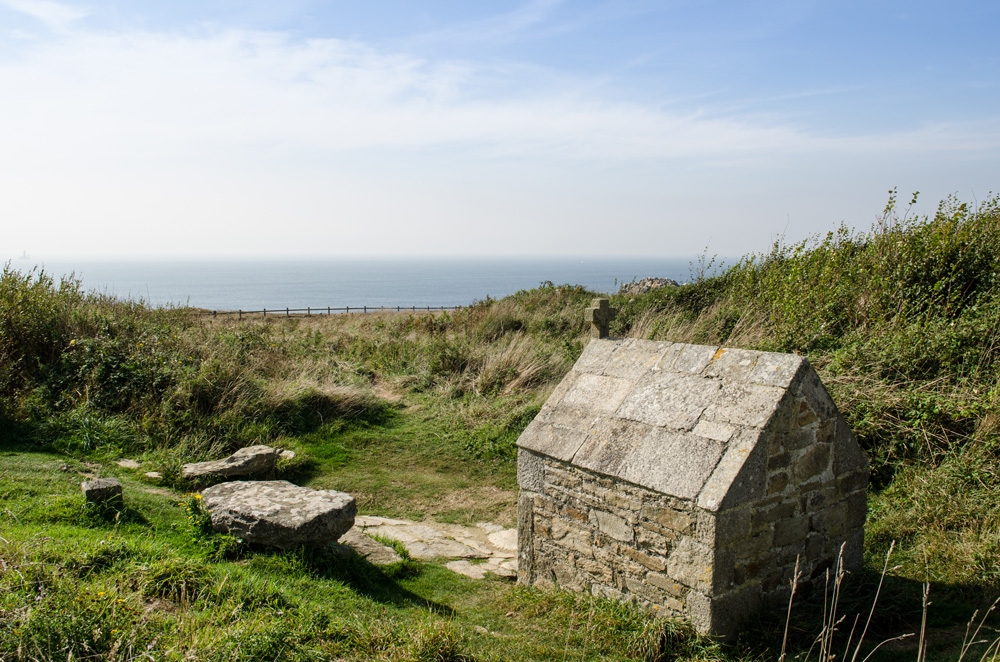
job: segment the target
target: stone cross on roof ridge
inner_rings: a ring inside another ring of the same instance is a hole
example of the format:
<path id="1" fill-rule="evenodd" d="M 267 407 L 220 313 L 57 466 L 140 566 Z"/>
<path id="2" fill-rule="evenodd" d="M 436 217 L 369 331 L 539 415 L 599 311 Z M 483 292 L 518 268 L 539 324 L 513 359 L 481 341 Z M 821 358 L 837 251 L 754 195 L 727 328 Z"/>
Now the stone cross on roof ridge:
<path id="1" fill-rule="evenodd" d="M 605 298 L 598 298 L 593 300 L 592 307 L 585 312 L 585 321 L 591 323 L 591 337 L 601 339 L 607 339 L 609 336 L 609 322 L 615 319 L 617 311 L 609 306 L 609 299 Z"/>

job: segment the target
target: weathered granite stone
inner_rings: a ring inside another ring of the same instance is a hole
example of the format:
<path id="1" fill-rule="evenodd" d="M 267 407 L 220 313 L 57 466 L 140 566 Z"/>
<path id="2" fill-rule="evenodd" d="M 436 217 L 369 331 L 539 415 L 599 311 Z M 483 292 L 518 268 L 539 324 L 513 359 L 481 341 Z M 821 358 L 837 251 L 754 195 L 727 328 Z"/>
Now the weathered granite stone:
<path id="1" fill-rule="evenodd" d="M 593 339 L 575 366 L 518 440 L 518 580 L 526 585 L 557 586 L 636 603 L 664 614 L 685 616 L 702 632 L 727 636 L 758 609 L 787 598 L 789 578 L 799 555 L 803 578 L 818 576 L 835 561 L 842 542 L 847 568 L 861 565 L 869 462 L 810 364 L 801 356 L 653 341 Z"/>
<path id="2" fill-rule="evenodd" d="M 259 475 L 273 470 L 276 463 L 283 451 L 266 445 L 256 445 L 243 448 L 226 458 L 221 460 L 193 463 L 183 465 L 183 476 L 185 480 L 197 481 L 212 478 L 229 478 Z"/>
<path id="3" fill-rule="evenodd" d="M 81 489 L 87 502 L 105 507 L 121 507 L 123 500 L 123 490 L 121 482 L 114 478 L 99 478 L 81 483 Z"/>
<path id="4" fill-rule="evenodd" d="M 203 491 L 203 507 L 210 513 L 213 530 L 229 533 L 247 541 L 287 549 L 306 544 L 322 545 L 336 541 L 353 526 L 356 513 L 355 500 L 351 495 L 333 490 L 314 490 L 296 486 L 286 481 L 236 481 L 219 484 Z"/>

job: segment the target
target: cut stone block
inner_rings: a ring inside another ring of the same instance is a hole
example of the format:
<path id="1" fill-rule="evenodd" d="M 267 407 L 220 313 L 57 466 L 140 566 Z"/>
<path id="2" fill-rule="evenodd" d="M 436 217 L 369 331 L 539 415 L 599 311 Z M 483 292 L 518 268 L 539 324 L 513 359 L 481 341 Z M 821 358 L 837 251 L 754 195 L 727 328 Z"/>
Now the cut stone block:
<path id="1" fill-rule="evenodd" d="M 87 502 L 104 507 L 121 507 L 123 503 L 123 487 L 119 480 L 112 478 L 101 478 L 83 482 L 80 488 Z"/>

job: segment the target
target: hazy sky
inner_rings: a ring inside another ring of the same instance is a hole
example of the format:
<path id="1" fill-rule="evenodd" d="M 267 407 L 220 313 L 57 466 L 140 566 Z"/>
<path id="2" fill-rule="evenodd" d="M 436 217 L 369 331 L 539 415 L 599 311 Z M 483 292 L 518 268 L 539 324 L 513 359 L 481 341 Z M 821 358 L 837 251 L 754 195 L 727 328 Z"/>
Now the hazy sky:
<path id="1" fill-rule="evenodd" d="M 851 1 L 564 1 L 504 2 L 245 0 L 93 1 L 0 0 L 0 260 L 26 252 L 38 260 L 58 256 L 581 255 L 689 256 L 703 251 L 731 256 L 765 248 L 780 234 L 796 239 L 846 223 L 867 228 L 895 185 L 903 198 L 920 189 L 920 212 L 932 212 L 939 199 L 952 192 L 971 202 L 1000 187 L 1000 4 L 993 2 Z"/>

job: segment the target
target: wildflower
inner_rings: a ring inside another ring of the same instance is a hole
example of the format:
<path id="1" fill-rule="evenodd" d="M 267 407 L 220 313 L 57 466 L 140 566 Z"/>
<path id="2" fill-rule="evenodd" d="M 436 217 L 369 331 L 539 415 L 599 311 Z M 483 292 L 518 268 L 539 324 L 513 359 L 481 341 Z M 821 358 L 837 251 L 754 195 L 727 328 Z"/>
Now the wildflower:
<path id="1" fill-rule="evenodd" d="M 106 593 L 105 591 L 98 591 L 97 593 L 97 597 L 102 597 L 107 594 Z"/>
<path id="2" fill-rule="evenodd" d="M 125 601 L 124 599 L 118 599 L 117 602 L 118 604 L 122 604 L 126 602 Z"/>
<path id="3" fill-rule="evenodd" d="M 112 629 L 111 632 L 112 635 L 114 635 L 118 633 L 120 631 L 117 629 Z"/>
<path id="4" fill-rule="evenodd" d="M 69 344 L 71 345 L 71 346 L 76 344 L 76 339 L 71 339 Z"/>
<path id="5" fill-rule="evenodd" d="M 203 497 L 203 495 L 199 493 L 195 495 L 195 499 L 197 500 L 201 500 Z"/>

